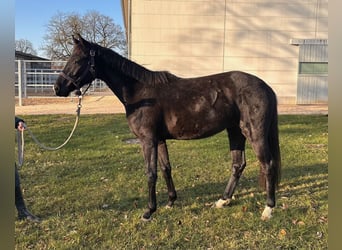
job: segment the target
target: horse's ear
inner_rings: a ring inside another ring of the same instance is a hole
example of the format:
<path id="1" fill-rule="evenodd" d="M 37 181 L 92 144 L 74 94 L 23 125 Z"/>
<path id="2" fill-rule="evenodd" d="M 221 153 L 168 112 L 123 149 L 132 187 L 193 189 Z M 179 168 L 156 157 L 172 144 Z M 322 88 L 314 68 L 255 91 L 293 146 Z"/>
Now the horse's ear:
<path id="1" fill-rule="evenodd" d="M 73 41 L 75 45 L 79 45 L 79 44 L 83 46 L 83 47 L 87 47 L 89 44 L 89 42 L 84 39 L 78 32 L 77 34 L 73 35 L 72 34 Z"/>
<path id="2" fill-rule="evenodd" d="M 75 45 L 79 44 L 80 42 L 78 39 L 77 40 L 73 34 L 72 37 L 72 38 Z"/>
<path id="3" fill-rule="evenodd" d="M 79 34 L 78 35 L 80 44 L 84 47 L 89 47 L 90 45 L 90 43 L 86 40 Z"/>

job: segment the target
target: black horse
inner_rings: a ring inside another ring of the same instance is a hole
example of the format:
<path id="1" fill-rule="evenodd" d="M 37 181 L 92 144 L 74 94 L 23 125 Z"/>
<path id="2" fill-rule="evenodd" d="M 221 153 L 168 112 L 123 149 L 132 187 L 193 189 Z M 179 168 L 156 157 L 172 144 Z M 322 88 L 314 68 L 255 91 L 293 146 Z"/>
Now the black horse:
<path id="1" fill-rule="evenodd" d="M 54 85 L 56 96 L 67 96 L 74 90 L 79 91 L 81 87 L 97 78 L 103 80 L 124 105 L 129 127 L 141 142 L 145 162 L 148 182 L 149 196 L 148 208 L 141 218 L 145 220 L 150 220 L 157 207 L 156 199 L 157 164 L 158 160 L 168 188 L 168 206 L 172 206 L 177 197 L 171 173 L 171 169 L 166 142 L 167 139 L 197 139 L 211 136 L 225 129 L 228 133 L 232 162 L 232 174 L 221 199 L 214 203 L 216 207 L 222 207 L 230 202 L 239 179 L 246 165 L 245 152 L 245 143 L 247 138 L 261 164 L 259 182 L 266 190 L 267 197 L 266 206 L 262 214 L 262 219 L 269 219 L 275 204 L 275 192 L 280 180 L 281 164 L 278 133 L 277 102 L 275 93 L 264 81 L 253 75 L 238 71 L 234 71 L 196 78 L 181 78 L 165 71 L 151 71 L 138 64 L 123 57 L 111 50 L 89 42 L 78 35 L 77 39 L 73 36 L 74 46 L 73 51 L 65 67 Z"/>

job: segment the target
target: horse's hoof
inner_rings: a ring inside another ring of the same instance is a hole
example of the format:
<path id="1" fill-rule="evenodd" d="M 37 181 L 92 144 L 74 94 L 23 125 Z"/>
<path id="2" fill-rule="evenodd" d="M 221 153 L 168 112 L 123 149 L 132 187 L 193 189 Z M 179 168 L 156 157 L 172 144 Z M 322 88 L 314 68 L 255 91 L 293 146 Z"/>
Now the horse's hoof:
<path id="1" fill-rule="evenodd" d="M 150 222 L 152 219 L 152 217 L 146 218 L 143 216 L 142 215 L 141 220 L 144 222 Z"/>
<path id="2" fill-rule="evenodd" d="M 165 207 L 168 209 L 172 208 L 174 203 L 173 201 L 168 201 L 168 202 Z"/>
<path id="3" fill-rule="evenodd" d="M 272 210 L 274 209 L 270 208 L 272 207 L 266 206 L 262 214 L 261 219 L 264 221 L 269 220 L 272 216 Z"/>
<path id="4" fill-rule="evenodd" d="M 215 208 L 223 208 L 223 207 L 228 205 L 231 201 L 231 199 L 225 199 L 227 200 L 221 199 L 220 199 L 214 203 L 213 206 Z"/>
<path id="5" fill-rule="evenodd" d="M 144 214 L 144 215 L 141 216 L 141 220 L 145 222 L 150 222 L 152 220 L 152 216 Z"/>

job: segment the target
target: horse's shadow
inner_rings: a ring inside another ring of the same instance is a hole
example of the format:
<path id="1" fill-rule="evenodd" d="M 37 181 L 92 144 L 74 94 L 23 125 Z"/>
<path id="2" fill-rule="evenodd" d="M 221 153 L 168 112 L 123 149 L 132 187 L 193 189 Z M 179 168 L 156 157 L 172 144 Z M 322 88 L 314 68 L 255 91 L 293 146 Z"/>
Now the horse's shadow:
<path id="1" fill-rule="evenodd" d="M 302 166 L 284 166 L 282 173 L 282 179 L 277 192 L 278 202 L 280 197 L 300 196 L 301 195 L 327 189 L 328 183 L 328 172 L 326 164 L 314 164 L 316 165 Z M 175 203 L 175 207 L 191 206 L 195 201 L 201 203 L 204 206 L 210 206 L 215 201 L 220 198 L 226 186 L 227 182 L 205 182 L 187 186 L 177 190 L 178 198 Z M 258 176 L 254 176 L 247 178 L 241 178 L 235 192 L 235 197 L 234 204 L 238 204 L 254 202 L 256 198 L 260 203 L 264 203 L 266 199 L 266 194 L 258 185 Z M 133 209 L 145 208 L 148 198 L 146 193 L 146 196 L 137 196 L 125 197 L 110 203 L 111 208 L 122 212 Z M 167 202 L 167 191 L 165 189 L 159 191 L 157 197 L 158 203 L 158 207 L 163 207 Z"/>
<path id="2" fill-rule="evenodd" d="M 282 172 L 282 180 L 277 192 L 278 202 L 280 197 L 294 197 L 323 190 L 328 188 L 328 170 L 326 164 L 317 164 L 306 166 L 284 166 Z M 227 182 L 209 182 L 193 184 L 186 186 L 177 190 L 178 198 L 174 205 L 175 208 L 190 206 L 196 202 L 200 204 L 200 207 L 210 207 L 216 200 L 220 198 L 226 186 Z M 87 211 L 103 209 L 104 210 L 113 210 L 120 213 L 124 213 L 138 209 L 145 208 L 148 198 L 147 193 L 133 196 L 121 196 L 117 199 L 111 199 L 110 194 L 103 194 L 107 204 L 104 208 L 103 203 L 82 206 L 79 211 L 71 207 L 64 207 L 62 213 L 67 214 L 81 213 Z M 235 192 L 235 199 L 232 204 L 239 205 L 246 203 L 254 203 L 256 200 L 263 204 L 266 198 L 266 194 L 258 185 L 258 176 L 254 176 L 246 178 L 242 176 Z M 158 191 L 157 199 L 159 208 L 165 206 L 167 202 L 167 192 L 165 187 Z M 52 210 L 46 209 L 43 216 L 47 217 L 55 215 Z M 327 198 L 327 192 L 324 198 Z"/>

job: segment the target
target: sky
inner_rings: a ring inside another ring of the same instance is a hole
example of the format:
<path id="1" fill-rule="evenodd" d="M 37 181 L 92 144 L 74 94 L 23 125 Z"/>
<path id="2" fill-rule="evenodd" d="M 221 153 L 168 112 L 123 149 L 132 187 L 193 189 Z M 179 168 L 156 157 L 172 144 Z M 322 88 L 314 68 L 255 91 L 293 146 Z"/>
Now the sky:
<path id="1" fill-rule="evenodd" d="M 74 12 L 83 15 L 88 11 L 95 10 L 104 15 L 111 17 L 116 24 L 120 25 L 124 29 L 121 5 L 121 0 L 66 0 L 15 0 L 15 40 L 24 39 L 28 40 L 33 44 L 33 48 L 37 51 L 38 55 L 44 57 L 44 51 L 40 50 L 40 48 L 43 44 L 43 39 L 47 29 L 46 27 L 52 17 L 59 12 L 68 13 Z"/>

